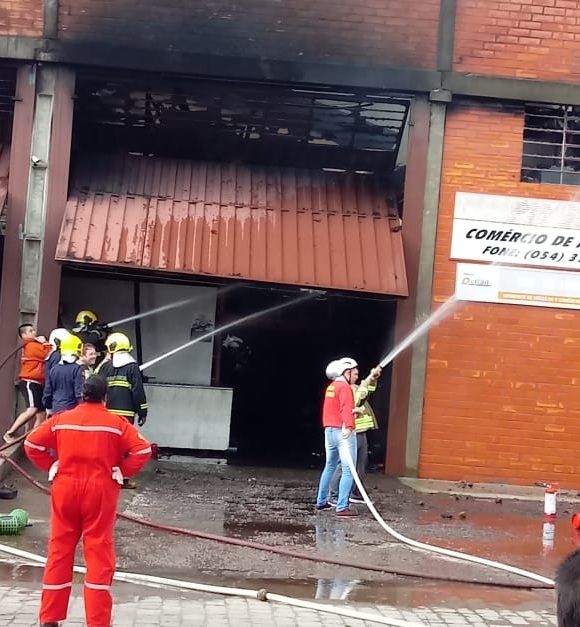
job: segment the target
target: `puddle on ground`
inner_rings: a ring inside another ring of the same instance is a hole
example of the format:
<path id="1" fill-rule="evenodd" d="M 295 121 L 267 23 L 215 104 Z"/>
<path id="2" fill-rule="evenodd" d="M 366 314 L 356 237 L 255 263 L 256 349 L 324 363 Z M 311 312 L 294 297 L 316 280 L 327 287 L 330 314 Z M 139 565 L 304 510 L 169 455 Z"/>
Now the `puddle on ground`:
<path id="1" fill-rule="evenodd" d="M 245 538 L 253 537 L 259 534 L 274 534 L 297 535 L 311 535 L 315 532 L 311 525 L 292 523 L 284 521 L 257 521 L 253 520 L 248 522 L 232 521 L 226 521 L 223 526 L 224 530 L 228 536 L 240 537 Z"/>
<path id="2" fill-rule="evenodd" d="M 572 529 L 568 515 L 563 515 L 555 519 L 545 520 L 542 515 L 519 516 L 502 511 L 497 514 L 481 513 L 470 513 L 465 520 L 454 519 L 443 522 L 438 512 L 425 512 L 417 518 L 417 530 L 416 539 L 514 565 L 552 577 L 558 565 L 565 556 L 580 546 L 580 533 Z M 445 533 L 439 540 L 424 532 L 424 527 L 432 525 L 438 527 L 444 522 L 453 533 L 452 535 Z"/>
<path id="3" fill-rule="evenodd" d="M 37 583 L 42 581 L 43 572 L 43 568 L 29 565 L 15 564 L 7 562 L 0 562 L 0 583 L 13 585 L 16 583 Z"/>
<path id="4" fill-rule="evenodd" d="M 337 567 L 328 566 L 328 576 L 308 579 L 266 579 L 255 577 L 244 578 L 219 572 L 192 573 L 156 572 L 157 576 L 165 576 L 212 585 L 235 587 L 255 590 L 264 589 L 270 592 L 308 600 L 330 601 L 414 607 L 425 606 L 444 606 L 448 604 L 456 607 L 458 603 L 475 607 L 524 607 L 529 604 L 535 604 L 542 599 L 551 602 L 554 595 L 553 590 L 536 590 L 532 591 L 506 588 L 493 588 L 484 585 L 462 584 L 397 577 L 389 581 L 373 581 L 340 577 Z"/>

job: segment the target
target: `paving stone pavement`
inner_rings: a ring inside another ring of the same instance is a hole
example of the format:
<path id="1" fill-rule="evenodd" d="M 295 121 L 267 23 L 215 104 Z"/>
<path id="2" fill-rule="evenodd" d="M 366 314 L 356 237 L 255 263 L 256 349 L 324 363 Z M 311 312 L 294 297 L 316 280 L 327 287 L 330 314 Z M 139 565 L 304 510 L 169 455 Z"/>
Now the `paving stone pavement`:
<path id="1" fill-rule="evenodd" d="M 272 603 L 265 603 L 249 599 L 192 593 L 183 596 L 167 591 L 144 591 L 140 588 L 126 586 L 119 594 L 115 593 L 114 627 L 298 627 L 370 627 L 378 623 L 353 619 Z M 370 612 L 405 621 L 420 622 L 429 627 L 471 627 L 556 626 L 556 621 L 552 607 L 516 610 L 496 608 L 491 609 L 468 607 L 430 607 L 398 608 L 380 605 L 348 604 L 349 608 Z M 21 627 L 38 625 L 37 620 L 40 593 L 37 587 L 16 585 L 12 586 L 0 584 L 0 627 Z M 82 588 L 76 585 L 71 600 L 69 616 L 63 627 L 84 625 L 83 616 Z"/>

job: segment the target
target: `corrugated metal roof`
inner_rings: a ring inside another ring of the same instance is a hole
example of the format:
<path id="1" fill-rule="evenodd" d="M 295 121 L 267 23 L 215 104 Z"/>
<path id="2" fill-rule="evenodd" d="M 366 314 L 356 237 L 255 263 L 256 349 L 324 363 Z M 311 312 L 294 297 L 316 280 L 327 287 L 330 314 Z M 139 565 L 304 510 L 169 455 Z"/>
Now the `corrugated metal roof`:
<path id="1" fill-rule="evenodd" d="M 386 190 L 378 182 L 367 177 L 298 169 L 265 167 L 131 156 L 117 158 L 85 155 L 76 169 L 63 223 L 56 257 L 61 260 L 154 269 L 182 273 L 231 277 L 315 287 L 355 290 L 404 296 L 408 294 L 399 219 L 389 209 Z"/>

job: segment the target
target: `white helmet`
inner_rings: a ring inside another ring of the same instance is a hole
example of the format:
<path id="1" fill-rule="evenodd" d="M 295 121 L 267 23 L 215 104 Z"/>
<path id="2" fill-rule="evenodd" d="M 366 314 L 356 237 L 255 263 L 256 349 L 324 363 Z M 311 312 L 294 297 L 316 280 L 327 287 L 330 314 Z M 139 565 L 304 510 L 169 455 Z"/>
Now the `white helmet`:
<path id="1" fill-rule="evenodd" d="M 59 350 L 60 342 L 70 334 L 65 328 L 58 328 L 50 332 L 49 338 L 49 342 L 52 346 L 54 350 Z"/>
<path id="2" fill-rule="evenodd" d="M 337 372 L 337 368 L 338 360 L 332 360 L 327 366 L 325 372 L 326 377 L 330 380 L 334 380 L 338 375 Z"/>
<path id="3" fill-rule="evenodd" d="M 334 362 L 335 372 L 335 378 L 343 375 L 345 371 L 354 368 L 358 368 L 358 363 L 353 359 L 349 357 L 344 357 Z"/>

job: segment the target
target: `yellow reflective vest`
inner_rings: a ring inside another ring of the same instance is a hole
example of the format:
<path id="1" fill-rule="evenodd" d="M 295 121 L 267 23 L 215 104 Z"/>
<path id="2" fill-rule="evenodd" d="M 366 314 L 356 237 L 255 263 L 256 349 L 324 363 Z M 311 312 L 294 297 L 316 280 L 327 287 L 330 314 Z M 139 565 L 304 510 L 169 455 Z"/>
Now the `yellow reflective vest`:
<path id="1" fill-rule="evenodd" d="M 363 412 L 355 415 L 355 431 L 359 433 L 378 428 L 378 423 L 373 410 L 368 401 L 368 396 L 376 390 L 377 386 L 377 381 L 369 376 L 358 385 L 352 386 L 353 388 L 355 403 L 355 407 L 361 407 Z"/>

